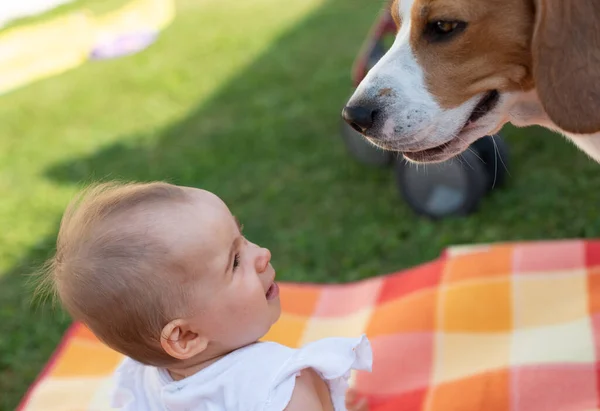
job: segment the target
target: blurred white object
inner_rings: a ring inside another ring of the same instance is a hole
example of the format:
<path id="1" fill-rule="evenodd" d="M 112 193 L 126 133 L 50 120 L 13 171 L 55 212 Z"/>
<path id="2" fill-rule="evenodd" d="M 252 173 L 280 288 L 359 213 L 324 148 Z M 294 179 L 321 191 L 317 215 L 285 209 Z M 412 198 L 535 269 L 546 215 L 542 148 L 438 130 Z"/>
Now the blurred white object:
<path id="1" fill-rule="evenodd" d="M 9 29 L 0 32 L 0 96 L 34 81 L 56 75 L 81 65 L 90 60 L 114 58 L 138 52 L 148 47 L 156 38 L 160 31 L 170 24 L 174 17 L 176 10 L 174 0 L 130 0 L 125 4 L 110 12 L 97 16 L 91 11 L 84 8 Z M 2 2 L 19 0 L 0 0 L 0 12 L 4 6 Z"/>
<path id="2" fill-rule="evenodd" d="M 32 16 L 48 11 L 62 5 L 73 2 L 75 0 L 10 0 L 6 1 L 0 1 L 0 28 L 4 26 L 15 19 Z"/>

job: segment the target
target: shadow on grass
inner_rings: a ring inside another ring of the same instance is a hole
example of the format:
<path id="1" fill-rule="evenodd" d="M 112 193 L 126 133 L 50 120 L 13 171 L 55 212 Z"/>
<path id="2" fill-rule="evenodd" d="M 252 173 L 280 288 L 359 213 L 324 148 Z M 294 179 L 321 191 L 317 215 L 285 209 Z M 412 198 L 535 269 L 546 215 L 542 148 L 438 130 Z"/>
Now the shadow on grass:
<path id="1" fill-rule="evenodd" d="M 119 143 L 86 157 L 59 164 L 47 171 L 48 178 L 62 184 L 77 184 L 91 176 L 143 181 L 160 179 L 183 185 L 200 187 L 214 192 L 224 199 L 244 224 L 246 234 L 255 241 L 271 248 L 283 278 L 316 281 L 344 281 L 375 274 L 382 268 L 382 260 L 369 267 L 373 254 L 379 256 L 380 252 L 364 241 L 382 230 L 382 222 L 398 219 L 398 213 L 410 219 L 410 214 L 399 199 L 389 170 L 378 170 L 361 167 L 347 154 L 340 135 L 341 109 L 351 90 L 351 65 L 379 6 L 367 8 L 359 1 L 331 0 L 272 44 L 268 50 L 226 85 L 212 98 L 196 108 L 180 121 L 152 133 L 151 143 L 148 134 L 127 136 Z"/>

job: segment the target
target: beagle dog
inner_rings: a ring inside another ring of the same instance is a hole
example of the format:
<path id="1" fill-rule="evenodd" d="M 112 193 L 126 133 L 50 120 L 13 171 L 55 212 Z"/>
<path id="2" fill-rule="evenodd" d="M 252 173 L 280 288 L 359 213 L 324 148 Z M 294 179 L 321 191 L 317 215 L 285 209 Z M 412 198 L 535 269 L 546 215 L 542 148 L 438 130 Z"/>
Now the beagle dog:
<path id="1" fill-rule="evenodd" d="M 464 151 L 478 138 L 496 133 L 508 122 L 518 126 L 540 125 L 563 134 L 596 161 L 600 163 L 600 0 L 393 0 L 391 13 L 399 29 L 393 45 L 368 73 L 353 93 L 342 113 L 344 120 L 380 148 L 402 152 L 408 160 L 416 162 L 438 162 L 446 160 Z"/>

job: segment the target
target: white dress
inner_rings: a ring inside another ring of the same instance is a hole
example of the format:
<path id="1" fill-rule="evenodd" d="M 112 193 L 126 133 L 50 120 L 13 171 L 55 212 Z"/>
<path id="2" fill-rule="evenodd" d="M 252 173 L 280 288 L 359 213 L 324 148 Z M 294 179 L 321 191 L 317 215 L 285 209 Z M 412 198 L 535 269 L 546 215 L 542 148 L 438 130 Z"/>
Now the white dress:
<path id="1" fill-rule="evenodd" d="M 112 400 L 112 406 L 123 411 L 283 411 L 290 401 L 295 385 L 296 378 L 301 370 L 311 367 L 329 384 L 334 411 L 346 410 L 344 402 L 351 369 L 372 371 L 372 351 L 368 339 L 364 335 L 358 338 L 326 338 L 308 344 L 296 350 L 273 342 L 258 342 L 235 351 L 195 374 L 182 380 L 174 381 L 164 369 L 143 365 L 127 357 L 117 370 L 115 377 L 116 388 Z"/>

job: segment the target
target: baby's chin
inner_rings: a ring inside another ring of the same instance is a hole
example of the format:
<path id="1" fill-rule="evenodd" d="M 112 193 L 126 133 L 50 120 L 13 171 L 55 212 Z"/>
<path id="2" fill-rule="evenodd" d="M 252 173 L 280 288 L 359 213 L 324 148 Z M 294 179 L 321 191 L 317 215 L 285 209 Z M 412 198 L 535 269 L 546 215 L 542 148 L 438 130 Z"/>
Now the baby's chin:
<path id="1" fill-rule="evenodd" d="M 277 297 L 277 299 L 272 301 L 270 305 L 272 306 L 274 312 L 273 313 L 273 319 L 271 325 L 273 325 L 280 319 L 282 310 L 281 309 L 281 305 L 279 297 Z"/>
<path id="2" fill-rule="evenodd" d="M 277 322 L 280 319 L 282 310 L 281 311 L 281 306 L 279 298 L 272 300 L 269 305 L 270 305 L 271 310 L 270 311 L 271 315 L 270 322 L 268 327 L 260 338 L 260 339 L 264 339 L 264 337 L 268 335 L 271 329 Z"/>

